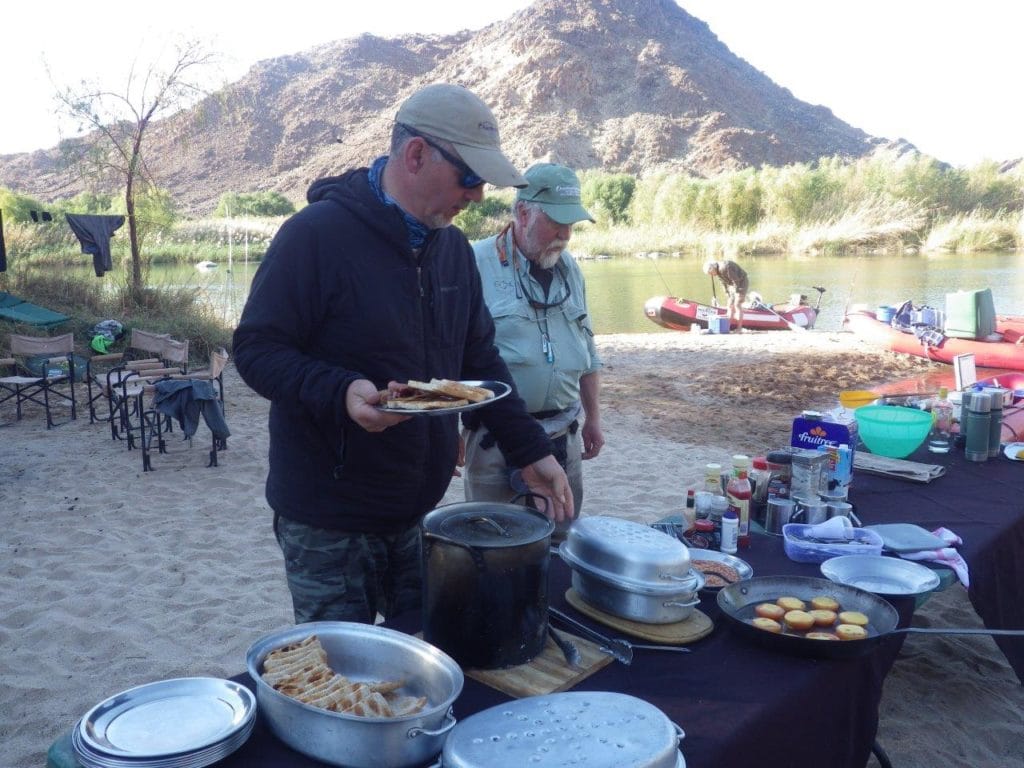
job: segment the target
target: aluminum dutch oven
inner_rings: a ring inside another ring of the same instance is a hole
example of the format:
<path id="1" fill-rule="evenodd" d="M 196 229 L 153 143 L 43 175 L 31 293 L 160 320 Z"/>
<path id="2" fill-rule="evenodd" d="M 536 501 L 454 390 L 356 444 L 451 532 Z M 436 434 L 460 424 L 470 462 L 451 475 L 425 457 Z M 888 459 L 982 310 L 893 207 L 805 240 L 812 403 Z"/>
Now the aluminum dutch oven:
<path id="1" fill-rule="evenodd" d="M 540 768 L 575 765 L 591 768 L 685 768 L 685 761 L 679 745 L 685 734 L 660 709 L 636 697 L 612 692 L 569 692 L 524 698 L 481 711 L 460 722 L 449 735 L 440 760 L 430 768 L 493 768 L 497 766 L 536 766 Z"/>
<path id="2" fill-rule="evenodd" d="M 559 547 L 559 554 L 572 570 L 572 586 L 582 599 L 597 608 L 613 615 L 639 622 L 655 624 L 673 623 L 687 619 L 699 601 L 697 593 L 704 585 L 704 575 L 691 567 L 688 549 L 679 541 L 645 525 L 612 517 L 594 516 L 579 519 L 570 529 L 566 541 Z"/>

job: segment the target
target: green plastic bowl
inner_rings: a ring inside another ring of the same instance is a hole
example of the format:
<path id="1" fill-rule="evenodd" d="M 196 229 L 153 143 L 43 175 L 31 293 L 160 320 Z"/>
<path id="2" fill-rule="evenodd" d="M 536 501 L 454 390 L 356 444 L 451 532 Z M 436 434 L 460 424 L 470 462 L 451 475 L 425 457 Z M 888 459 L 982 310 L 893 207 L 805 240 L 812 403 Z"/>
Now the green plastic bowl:
<path id="1" fill-rule="evenodd" d="M 867 405 L 854 410 L 860 438 L 872 453 L 893 458 L 903 458 L 914 452 L 924 441 L 929 433 L 932 425 L 931 413 L 914 408 L 888 405 Z"/>

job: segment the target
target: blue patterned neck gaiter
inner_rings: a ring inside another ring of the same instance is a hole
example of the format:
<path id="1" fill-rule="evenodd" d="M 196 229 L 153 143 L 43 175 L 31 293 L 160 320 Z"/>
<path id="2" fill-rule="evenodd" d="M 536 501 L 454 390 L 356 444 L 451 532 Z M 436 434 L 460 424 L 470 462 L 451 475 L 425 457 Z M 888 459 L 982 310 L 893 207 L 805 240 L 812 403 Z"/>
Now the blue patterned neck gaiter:
<path id="1" fill-rule="evenodd" d="M 407 226 L 410 247 L 414 250 L 418 250 L 422 248 L 430 231 L 427 226 L 406 211 L 389 195 L 382 189 L 381 176 L 388 157 L 387 155 L 377 158 L 369 168 L 369 184 L 378 198 L 383 204 L 396 207 L 401 213 Z"/>

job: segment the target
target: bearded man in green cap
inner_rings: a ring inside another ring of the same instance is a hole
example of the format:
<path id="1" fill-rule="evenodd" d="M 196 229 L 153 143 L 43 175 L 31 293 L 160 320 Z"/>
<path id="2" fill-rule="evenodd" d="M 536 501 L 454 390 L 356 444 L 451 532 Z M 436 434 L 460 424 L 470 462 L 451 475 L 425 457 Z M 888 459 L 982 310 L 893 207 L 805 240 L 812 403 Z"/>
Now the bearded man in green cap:
<path id="1" fill-rule="evenodd" d="M 511 222 L 497 235 L 473 244 L 486 303 L 495 321 L 495 341 L 532 416 L 542 425 L 555 446 L 555 456 L 564 467 L 573 491 L 574 517 L 578 517 L 583 497 L 581 460 L 597 457 L 604 443 L 599 411 L 600 362 L 590 322 L 583 276 L 572 255 L 566 250 L 574 223 L 594 220 L 581 204 L 579 179 L 571 169 L 561 165 L 540 162 L 524 172 L 529 185 L 518 190 Z M 465 491 L 467 500 L 508 502 L 516 492 L 525 490 L 514 465 L 508 462 L 486 426 L 478 423 L 472 414 L 465 414 Z M 562 537 L 571 521 L 563 521 L 556 529 L 556 538 Z"/>

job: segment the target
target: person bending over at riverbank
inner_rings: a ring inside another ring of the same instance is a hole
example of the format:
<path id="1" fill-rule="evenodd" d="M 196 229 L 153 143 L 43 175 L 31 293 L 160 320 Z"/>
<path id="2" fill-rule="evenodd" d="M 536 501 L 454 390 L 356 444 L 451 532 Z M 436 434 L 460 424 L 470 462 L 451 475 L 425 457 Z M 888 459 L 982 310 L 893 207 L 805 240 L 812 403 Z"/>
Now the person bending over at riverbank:
<path id="1" fill-rule="evenodd" d="M 749 287 L 749 279 L 745 270 L 732 260 L 717 261 L 709 260 L 704 263 L 703 271 L 713 279 L 717 277 L 726 291 L 728 298 L 727 306 L 730 324 L 735 321 L 737 331 L 743 332 L 743 306 Z"/>

